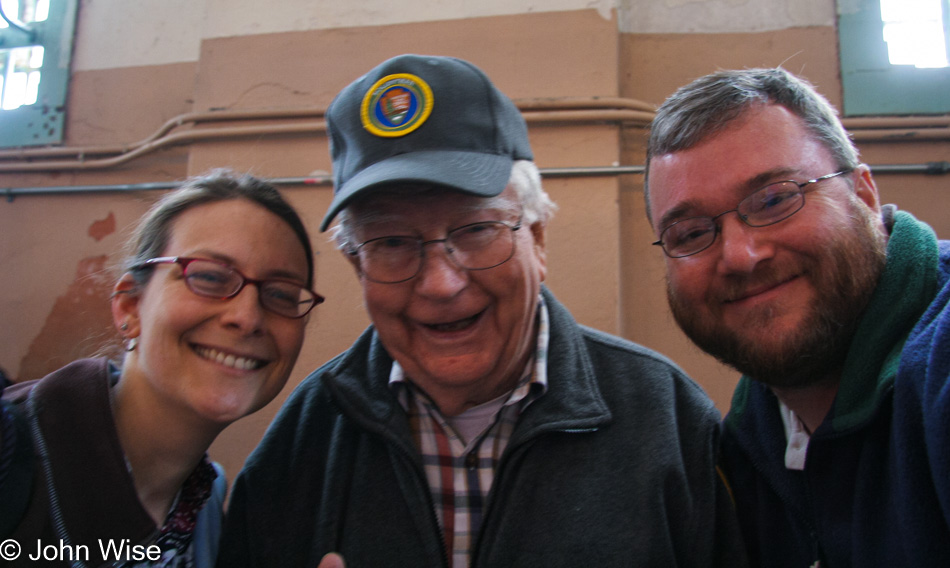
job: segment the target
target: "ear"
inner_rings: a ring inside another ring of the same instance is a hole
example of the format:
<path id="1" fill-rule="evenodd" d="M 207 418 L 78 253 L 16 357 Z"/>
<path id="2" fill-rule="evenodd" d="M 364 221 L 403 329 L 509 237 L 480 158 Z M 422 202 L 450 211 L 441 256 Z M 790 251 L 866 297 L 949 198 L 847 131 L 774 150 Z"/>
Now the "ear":
<path id="1" fill-rule="evenodd" d="M 855 169 L 852 175 L 854 176 L 854 190 L 857 198 L 874 212 L 880 214 L 881 208 L 878 190 L 869 167 L 865 164 L 860 164 Z"/>
<path id="2" fill-rule="evenodd" d="M 545 281 L 547 269 L 546 264 L 546 225 L 539 221 L 537 221 L 530 226 L 530 232 L 532 236 L 533 244 L 533 252 L 536 258 L 540 272 L 540 280 Z"/>
<path id="3" fill-rule="evenodd" d="M 131 273 L 125 273 L 119 280 L 114 287 L 111 303 L 111 307 L 114 324 L 123 336 L 127 338 L 139 337 L 140 331 L 140 323 L 138 310 L 140 298 L 140 290 Z M 127 326 L 124 330 L 122 325 Z"/>

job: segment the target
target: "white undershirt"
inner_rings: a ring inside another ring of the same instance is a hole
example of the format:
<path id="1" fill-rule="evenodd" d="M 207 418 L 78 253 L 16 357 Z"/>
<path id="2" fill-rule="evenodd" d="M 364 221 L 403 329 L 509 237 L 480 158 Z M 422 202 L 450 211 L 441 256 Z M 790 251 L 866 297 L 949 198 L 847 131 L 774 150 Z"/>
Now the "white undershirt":
<path id="1" fill-rule="evenodd" d="M 465 445 L 476 439 L 494 423 L 495 417 L 512 393 L 508 392 L 493 400 L 471 408 L 456 416 L 444 417 L 446 422 L 452 427 L 462 440 Z"/>
<path id="2" fill-rule="evenodd" d="M 794 470 L 804 470 L 807 450 L 810 439 L 810 436 L 807 431 L 802 422 L 794 412 L 788 407 L 783 402 L 779 401 L 779 411 L 782 419 L 787 441 L 787 445 L 785 455 L 785 465 L 787 469 Z"/>

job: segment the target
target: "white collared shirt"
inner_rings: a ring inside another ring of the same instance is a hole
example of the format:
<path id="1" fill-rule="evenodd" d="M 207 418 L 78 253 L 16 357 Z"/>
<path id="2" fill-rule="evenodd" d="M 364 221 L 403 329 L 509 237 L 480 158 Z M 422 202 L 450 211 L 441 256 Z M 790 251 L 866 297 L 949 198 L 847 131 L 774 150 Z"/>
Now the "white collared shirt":
<path id="1" fill-rule="evenodd" d="M 800 471 L 804 470 L 808 445 L 810 441 L 810 435 L 799 417 L 787 406 L 781 401 L 779 401 L 779 411 L 782 419 L 787 441 L 787 445 L 785 455 L 785 464 L 787 469 Z"/>

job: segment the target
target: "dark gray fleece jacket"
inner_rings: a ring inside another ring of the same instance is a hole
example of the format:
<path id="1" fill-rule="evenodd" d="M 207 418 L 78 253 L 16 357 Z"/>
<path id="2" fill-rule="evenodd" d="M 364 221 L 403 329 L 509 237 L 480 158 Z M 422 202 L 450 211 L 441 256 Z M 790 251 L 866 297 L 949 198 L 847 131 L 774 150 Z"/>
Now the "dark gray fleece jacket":
<path id="1" fill-rule="evenodd" d="M 733 506 L 716 470 L 720 415 L 704 392 L 667 359 L 635 344 L 578 325 L 547 289 L 543 291 L 550 318 L 548 391 L 524 410 L 499 465 L 473 553 L 472 566 L 513 567 L 641 566 L 666 567 L 745 566 Z M 390 566 L 435 567 L 449 565 L 426 479 L 404 412 L 387 385 L 392 361 L 371 327 L 345 352 L 310 375 L 291 396 L 239 476 L 231 499 L 218 565 L 231 568 L 245 566 L 314 567 L 326 552 L 341 551 L 349 568 Z"/>

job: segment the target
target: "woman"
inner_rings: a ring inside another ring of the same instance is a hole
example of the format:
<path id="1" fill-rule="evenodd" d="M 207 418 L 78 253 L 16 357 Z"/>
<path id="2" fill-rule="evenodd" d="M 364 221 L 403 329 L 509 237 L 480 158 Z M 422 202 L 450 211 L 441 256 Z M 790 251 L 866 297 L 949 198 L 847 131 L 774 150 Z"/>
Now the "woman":
<path id="1" fill-rule="evenodd" d="M 23 510 L 10 537 L 22 547 L 18 562 L 88 566 L 109 565 L 213 566 L 224 490 L 222 476 L 209 462 L 205 451 L 226 425 L 267 405 L 284 386 L 300 350 L 309 311 L 324 299 L 312 291 L 313 261 L 309 237 L 299 217 L 274 188 L 254 178 L 221 171 L 192 180 L 157 203 L 143 219 L 133 239 L 133 252 L 113 292 L 112 311 L 115 324 L 126 340 L 126 353 L 120 369 L 104 359 L 79 360 L 40 380 L 9 387 L 2 397 L 12 404 L 20 427 L 5 427 L 1 456 L 8 474 L 0 478 L 0 536 L 6 538 L 2 516 Z M 26 499 L 11 447 L 22 445 L 32 441 L 32 498 Z"/>

